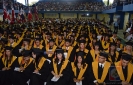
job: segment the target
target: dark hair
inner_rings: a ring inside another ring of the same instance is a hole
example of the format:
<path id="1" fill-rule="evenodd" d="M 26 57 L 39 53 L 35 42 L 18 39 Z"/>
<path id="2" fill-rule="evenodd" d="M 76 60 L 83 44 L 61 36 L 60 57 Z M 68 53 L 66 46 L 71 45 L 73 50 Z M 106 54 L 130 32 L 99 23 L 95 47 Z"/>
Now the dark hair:
<path id="1" fill-rule="evenodd" d="M 83 65 L 83 69 L 84 69 L 86 65 L 85 62 L 84 56 L 81 56 L 82 60 L 82 63 L 81 64 Z M 79 56 L 76 56 L 76 59 L 74 63 L 75 67 L 77 67 L 78 59 Z"/>
<path id="2" fill-rule="evenodd" d="M 35 62 L 38 63 L 42 56 L 40 52 L 39 54 L 33 52 L 36 56 Z"/>
<path id="3" fill-rule="evenodd" d="M 10 64 L 13 57 L 12 51 L 10 49 L 10 53 L 9 62 Z M 5 58 L 4 62 L 5 62 L 7 58 L 8 58 L 6 54 L 6 49 L 5 51 Z"/>
<path id="4" fill-rule="evenodd" d="M 59 59 L 57 58 L 57 54 L 59 54 L 57 51 L 56 56 L 56 58 L 54 62 L 57 63 L 58 63 Z M 63 53 L 61 53 L 62 55 L 62 59 L 61 64 L 64 60 L 65 62 L 65 57 Z"/>

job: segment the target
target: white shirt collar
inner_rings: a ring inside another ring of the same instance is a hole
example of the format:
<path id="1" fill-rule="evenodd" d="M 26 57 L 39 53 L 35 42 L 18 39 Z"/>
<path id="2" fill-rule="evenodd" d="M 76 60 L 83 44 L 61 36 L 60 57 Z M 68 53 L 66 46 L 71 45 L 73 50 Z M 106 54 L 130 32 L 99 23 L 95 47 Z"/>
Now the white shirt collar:
<path id="1" fill-rule="evenodd" d="M 102 65 L 102 69 L 104 67 L 105 63 L 106 62 L 102 63 L 99 63 L 99 67 L 100 66 Z"/>

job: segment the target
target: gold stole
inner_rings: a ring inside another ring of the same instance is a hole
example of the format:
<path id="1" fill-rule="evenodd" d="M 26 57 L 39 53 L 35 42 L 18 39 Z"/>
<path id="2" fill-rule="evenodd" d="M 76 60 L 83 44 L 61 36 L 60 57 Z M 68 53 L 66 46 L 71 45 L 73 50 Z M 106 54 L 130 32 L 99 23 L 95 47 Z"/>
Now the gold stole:
<path id="1" fill-rule="evenodd" d="M 22 40 L 24 36 L 24 32 L 17 42 L 18 45 Z"/>
<path id="2" fill-rule="evenodd" d="M 96 58 L 95 55 L 96 55 L 94 49 L 93 49 L 89 51 L 91 52 L 90 53 L 92 56 L 94 62 L 95 60 L 98 61 L 98 58 L 99 54 L 97 54 Z"/>
<path id="3" fill-rule="evenodd" d="M 119 54 L 116 50 L 115 55 L 116 55 L 115 58 L 115 63 L 117 61 Z M 111 55 L 110 57 L 109 55 L 108 60 L 112 63 Z M 104 51 L 108 53 L 110 52 L 108 51 Z"/>
<path id="4" fill-rule="evenodd" d="M 17 46 L 17 43 L 15 41 L 12 46 L 13 48 Z M 8 47 L 9 46 L 12 44 L 8 43 Z"/>
<path id="5" fill-rule="evenodd" d="M 127 71 L 128 69 L 127 74 L 127 79 L 124 78 L 124 75 L 122 70 L 121 61 L 119 61 L 115 63 L 116 69 L 121 80 L 124 81 L 128 82 L 129 83 L 131 79 L 131 77 L 133 74 L 133 70 L 130 69 L 133 68 L 133 65 L 130 63 L 129 62 L 128 67 Z"/>
<path id="6" fill-rule="evenodd" d="M 35 40 L 31 39 L 30 44 L 31 47 L 32 45 L 34 41 Z"/>
<path id="7" fill-rule="evenodd" d="M 66 59 L 69 60 L 70 55 L 73 49 L 73 48 L 74 47 L 70 46 L 69 47 L 68 53 Z M 63 45 L 62 49 L 66 49 L 65 45 L 64 47 Z"/>
<path id="8" fill-rule="evenodd" d="M 104 49 L 108 49 L 109 48 L 109 44 L 111 44 L 107 42 L 106 46 L 104 45 L 105 41 L 102 41 L 102 46 Z"/>
<path id="9" fill-rule="evenodd" d="M 57 47 L 58 45 L 61 46 L 63 46 L 63 45 L 65 41 L 63 39 L 60 44 L 61 45 L 59 45 L 58 41 L 58 37 L 57 37 L 55 42 L 56 42 Z"/>
<path id="10" fill-rule="evenodd" d="M 98 79 L 98 62 L 96 61 L 94 62 L 92 62 L 92 66 L 93 72 L 95 77 L 98 82 L 99 83 L 103 83 L 107 75 L 109 69 L 111 65 L 110 63 L 106 61 L 104 66 L 102 75 L 101 79 Z"/>
<path id="11" fill-rule="evenodd" d="M 42 57 L 39 62 L 38 67 L 38 69 L 35 62 L 35 67 L 38 71 L 39 70 L 41 69 L 43 65 L 46 60 L 44 57 Z"/>
<path id="12" fill-rule="evenodd" d="M 41 45 L 40 44 L 39 49 L 42 49 L 43 47 L 43 45 Z M 34 44 L 34 48 L 37 48 L 36 44 Z"/>
<path id="13" fill-rule="evenodd" d="M 73 44 L 72 45 L 72 46 L 76 46 L 77 42 L 75 40 Z"/>
<path id="14" fill-rule="evenodd" d="M 1 57 L 1 56 L 4 54 L 0 53 L 0 59 Z"/>
<path id="15" fill-rule="evenodd" d="M 2 58 L 2 60 L 6 68 L 6 66 L 7 62 L 8 64 L 8 68 L 11 66 L 16 59 L 18 57 L 14 56 L 13 55 L 11 62 L 9 64 L 5 59 L 5 57 Z"/>
<path id="16" fill-rule="evenodd" d="M 56 49 L 58 47 L 54 45 L 52 51 L 54 52 Z M 46 46 L 46 51 L 49 51 L 49 45 Z M 52 57 L 52 54 L 48 54 L 48 57 Z"/>
<path id="17" fill-rule="evenodd" d="M 29 47 L 25 49 L 27 50 L 30 50 L 31 48 L 31 46 L 27 46 Z M 20 47 L 23 48 L 24 48 L 24 46 Z"/>
<path id="18" fill-rule="evenodd" d="M 81 68 L 77 79 L 81 79 L 83 76 L 88 66 L 88 64 L 84 64 L 86 65 L 84 69 L 83 66 Z M 74 72 L 74 75 L 77 76 L 76 69 L 77 69 L 74 65 L 74 63 L 71 63 L 73 72 Z"/>
<path id="19" fill-rule="evenodd" d="M 89 51 L 90 50 L 86 49 L 84 51 L 87 55 Z M 76 52 L 81 51 L 78 49 L 76 49 Z M 86 58 L 86 55 L 83 57 Z"/>
<path id="20" fill-rule="evenodd" d="M 22 61 L 23 61 L 23 57 L 22 56 L 18 58 L 19 65 L 21 65 Z M 29 63 L 24 65 L 24 69 L 25 68 L 33 61 L 33 57 L 32 59 L 31 57 Z"/>
<path id="21" fill-rule="evenodd" d="M 62 72 L 66 67 L 69 61 L 67 60 L 64 61 L 61 67 L 59 74 L 58 74 L 57 65 L 54 61 L 56 60 L 54 58 L 53 61 L 53 66 L 55 74 L 58 75 L 60 75 Z"/>

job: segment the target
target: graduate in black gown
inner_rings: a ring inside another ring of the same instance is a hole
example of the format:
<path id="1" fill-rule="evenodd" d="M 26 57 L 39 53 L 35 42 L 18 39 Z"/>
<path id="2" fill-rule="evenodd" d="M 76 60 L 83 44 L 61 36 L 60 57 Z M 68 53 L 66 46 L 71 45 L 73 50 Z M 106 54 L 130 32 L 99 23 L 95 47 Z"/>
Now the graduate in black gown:
<path id="1" fill-rule="evenodd" d="M 12 85 L 12 74 L 15 67 L 15 63 L 17 59 L 17 57 L 13 55 L 12 54 L 12 47 L 6 46 L 5 49 L 5 51 L 1 59 L 0 60 L 0 85 Z"/>
<path id="2" fill-rule="evenodd" d="M 116 82 L 118 82 L 115 84 L 120 85 L 132 85 L 133 83 L 133 71 L 132 67 L 133 69 L 133 64 L 130 62 L 132 57 L 131 55 L 127 54 L 123 53 L 125 54 L 122 54 L 122 56 L 121 60 L 115 63 L 116 70 L 118 75 L 120 79 L 120 81 L 117 80 Z"/>
<path id="3" fill-rule="evenodd" d="M 76 85 L 76 83 L 82 83 L 82 85 L 88 85 L 89 83 L 89 72 L 88 68 L 89 68 L 88 64 L 85 63 L 84 57 L 85 53 L 83 51 L 79 51 L 76 56 L 76 58 L 75 62 L 73 62 L 71 63 L 72 67 L 73 74 L 72 78 L 73 76 L 71 85 Z"/>
<path id="4" fill-rule="evenodd" d="M 33 48 L 32 51 L 32 56 L 34 59 L 34 71 L 30 79 L 30 81 L 29 85 L 44 85 L 44 81 L 45 83 L 47 79 L 50 72 L 49 63 L 46 58 L 43 57 L 42 52 L 39 48 Z"/>
<path id="5" fill-rule="evenodd" d="M 69 83 L 71 70 L 71 65 L 69 61 L 67 59 L 66 61 L 64 56 L 63 52 L 64 54 L 63 50 L 59 50 L 61 49 L 57 50 L 56 55 L 56 59 L 55 57 L 51 63 L 51 71 L 49 72 L 51 72 L 48 79 L 47 84 L 48 85 L 67 85 Z"/>
<path id="6" fill-rule="evenodd" d="M 90 85 L 107 85 L 107 84 L 109 81 L 109 73 L 111 65 L 111 63 L 106 61 L 107 60 L 107 56 L 108 56 L 106 53 L 102 52 L 100 52 L 98 57 L 98 61 L 96 61 L 92 62 L 92 66 L 90 70 L 91 77 L 90 75 L 91 82 Z"/>
<path id="7" fill-rule="evenodd" d="M 24 50 L 22 55 L 24 56 L 18 57 L 17 63 L 16 61 L 15 68 L 13 74 L 13 85 L 28 85 L 27 82 L 31 77 L 32 74 L 34 70 L 34 67 L 33 58 L 31 58 L 31 51 L 29 50 Z"/>

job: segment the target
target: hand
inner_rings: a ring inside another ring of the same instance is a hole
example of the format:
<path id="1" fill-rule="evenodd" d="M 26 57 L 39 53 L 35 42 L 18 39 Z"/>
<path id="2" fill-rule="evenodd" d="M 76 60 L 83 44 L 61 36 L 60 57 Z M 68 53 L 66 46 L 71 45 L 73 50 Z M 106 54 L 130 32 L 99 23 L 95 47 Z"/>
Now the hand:
<path id="1" fill-rule="evenodd" d="M 34 70 L 35 73 L 39 73 L 39 71 L 38 70 Z"/>
<path id="2" fill-rule="evenodd" d="M 24 67 L 20 67 L 20 71 L 24 71 L 26 69 Z"/>
<path id="3" fill-rule="evenodd" d="M 60 76 L 59 75 L 55 75 L 56 78 L 60 78 Z"/>
<path id="4" fill-rule="evenodd" d="M 3 71 L 7 70 L 7 67 L 3 67 L 5 68 L 2 68 L 2 72 Z"/>
<path id="5" fill-rule="evenodd" d="M 80 80 L 80 81 L 84 80 L 84 78 L 83 76 Z"/>
<path id="6" fill-rule="evenodd" d="M 10 67 L 6 69 L 8 70 L 12 69 L 10 68 Z"/>
<path id="7" fill-rule="evenodd" d="M 122 85 L 128 85 L 130 83 L 123 81 L 122 80 Z"/>
<path id="8" fill-rule="evenodd" d="M 74 80 L 73 78 L 74 82 L 80 82 L 78 79 L 74 78 Z"/>
<path id="9" fill-rule="evenodd" d="M 99 85 L 96 81 L 95 85 Z"/>
<path id="10" fill-rule="evenodd" d="M 105 81 L 103 84 L 104 85 L 106 85 Z"/>
<path id="11" fill-rule="evenodd" d="M 58 75 L 61 77 L 64 75 L 62 74 Z"/>

